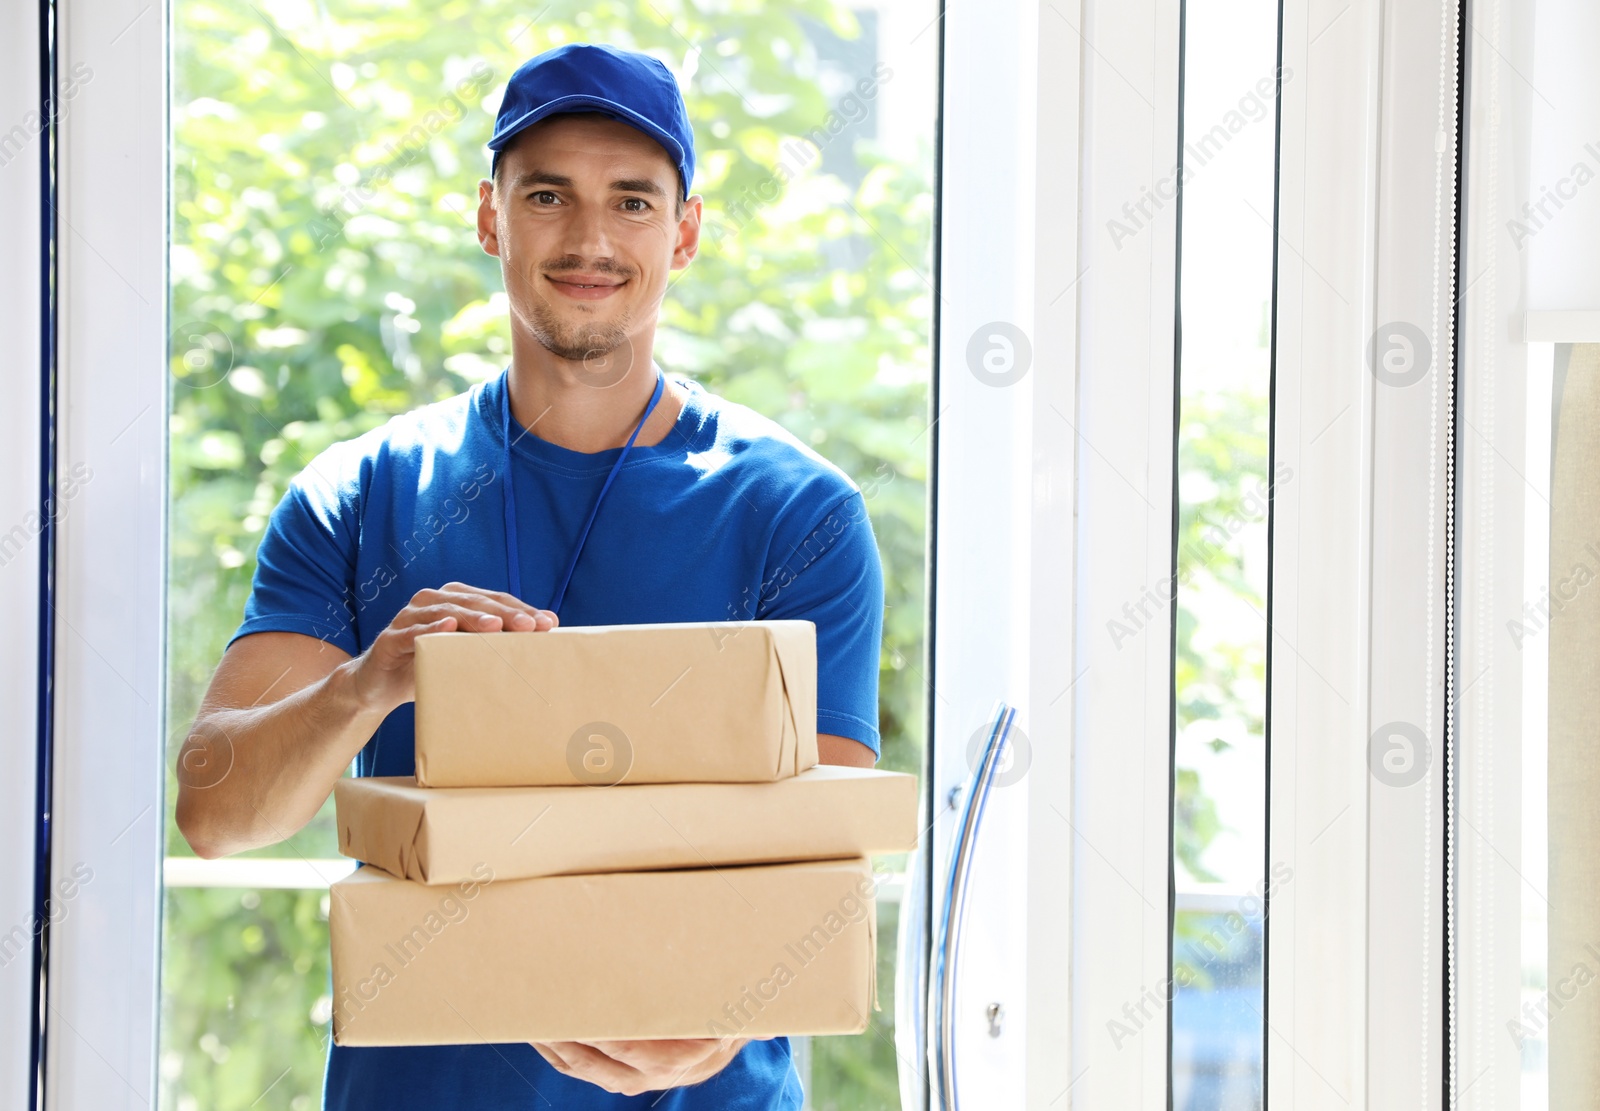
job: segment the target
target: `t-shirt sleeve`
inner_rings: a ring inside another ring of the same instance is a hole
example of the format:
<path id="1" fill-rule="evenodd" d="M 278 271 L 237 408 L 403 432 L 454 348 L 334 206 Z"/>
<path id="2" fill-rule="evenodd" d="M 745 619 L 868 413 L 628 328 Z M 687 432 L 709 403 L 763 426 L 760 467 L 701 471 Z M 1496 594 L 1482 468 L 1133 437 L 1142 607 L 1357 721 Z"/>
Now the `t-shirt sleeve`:
<path id="1" fill-rule="evenodd" d="M 269 631 L 295 632 L 323 640 L 354 656 L 360 652 L 354 620 L 359 508 L 359 482 L 341 470 L 336 446 L 319 455 L 292 481 L 270 517 L 257 551 L 257 562 L 241 625 L 228 643 L 248 634 Z"/>
<path id="2" fill-rule="evenodd" d="M 757 615 L 760 619 L 806 619 L 815 623 L 818 673 L 818 731 L 859 741 L 881 756 L 878 722 L 878 689 L 883 613 L 883 578 L 878 549 L 861 493 L 853 492 L 831 506 L 805 533 L 777 540 L 772 555 L 778 566 L 770 573 Z"/>

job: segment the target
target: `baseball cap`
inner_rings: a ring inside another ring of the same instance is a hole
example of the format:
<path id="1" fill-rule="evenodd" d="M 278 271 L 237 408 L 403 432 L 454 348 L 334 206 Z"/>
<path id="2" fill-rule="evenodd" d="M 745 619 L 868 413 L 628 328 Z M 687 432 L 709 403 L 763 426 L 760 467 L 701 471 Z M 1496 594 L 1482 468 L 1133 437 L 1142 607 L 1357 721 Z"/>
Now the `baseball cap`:
<path id="1" fill-rule="evenodd" d="M 552 115 L 565 112 L 596 111 L 634 127 L 659 142 L 677 167 L 685 200 L 688 196 L 694 168 L 694 136 L 676 79 L 662 62 L 647 55 L 600 44 L 572 43 L 541 53 L 517 68 L 508 83 L 487 148 L 492 149 L 491 175 L 501 154 L 517 133 Z"/>

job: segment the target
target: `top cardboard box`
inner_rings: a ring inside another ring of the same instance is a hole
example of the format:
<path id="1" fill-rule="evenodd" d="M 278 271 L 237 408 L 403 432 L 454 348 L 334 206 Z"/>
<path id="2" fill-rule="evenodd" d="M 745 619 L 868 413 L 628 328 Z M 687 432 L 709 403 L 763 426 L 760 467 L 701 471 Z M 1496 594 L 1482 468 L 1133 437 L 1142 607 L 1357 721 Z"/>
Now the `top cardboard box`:
<path id="1" fill-rule="evenodd" d="M 606 785 L 621 783 L 714 782 L 768 782 L 798 773 L 817 764 L 815 627 L 809 621 L 763 621 L 579 627 L 533 632 L 424 634 L 416 639 L 415 771 L 418 784 L 428 787 Z"/>

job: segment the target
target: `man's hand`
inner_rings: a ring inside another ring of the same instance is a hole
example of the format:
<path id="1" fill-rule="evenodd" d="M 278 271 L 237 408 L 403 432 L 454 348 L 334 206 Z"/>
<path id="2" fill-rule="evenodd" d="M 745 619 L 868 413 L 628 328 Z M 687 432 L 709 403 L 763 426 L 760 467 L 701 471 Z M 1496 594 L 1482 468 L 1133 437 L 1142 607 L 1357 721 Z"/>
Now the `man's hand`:
<path id="1" fill-rule="evenodd" d="M 555 615 L 527 605 L 509 595 L 452 582 L 437 590 L 420 590 L 359 658 L 319 638 L 298 633 L 268 632 L 248 634 L 232 644 L 217 667 L 177 763 L 179 790 L 176 809 L 177 826 L 199 857 L 214 858 L 282 841 L 309 822 L 327 798 L 335 782 L 390 712 L 416 697 L 413 670 L 416 635 L 460 629 L 475 632 L 549 630 L 557 624 Z"/>
<path id="2" fill-rule="evenodd" d="M 547 631 L 559 623 L 554 612 L 539 610 L 506 593 L 482 589 L 451 581 L 439 589 L 419 590 L 358 659 L 353 684 L 354 691 L 363 706 L 386 713 L 415 699 L 414 663 L 416 637 L 423 634 L 458 630 L 468 632 Z"/>
<path id="3" fill-rule="evenodd" d="M 539 1042 L 529 1043 L 558 1071 L 597 1085 L 609 1091 L 630 1096 L 656 1090 L 695 1084 L 719 1073 L 750 1039 L 707 1038 L 635 1040 Z"/>

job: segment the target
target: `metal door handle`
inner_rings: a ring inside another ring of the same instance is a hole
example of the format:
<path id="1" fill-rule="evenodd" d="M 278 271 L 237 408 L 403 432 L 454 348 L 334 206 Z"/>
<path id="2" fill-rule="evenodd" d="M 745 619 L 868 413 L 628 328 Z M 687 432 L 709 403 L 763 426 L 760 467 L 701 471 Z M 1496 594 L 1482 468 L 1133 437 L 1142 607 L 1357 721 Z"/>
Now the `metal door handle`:
<path id="1" fill-rule="evenodd" d="M 955 989 L 969 877 L 976 842 L 986 803 L 1017 713 L 1002 701 L 996 704 L 991 728 L 982 756 L 969 781 L 961 821 L 957 827 L 935 945 L 931 989 L 934 1033 L 930 1054 L 937 1085 L 939 1106 L 947 1111 L 959 1111 L 955 1061 Z"/>

